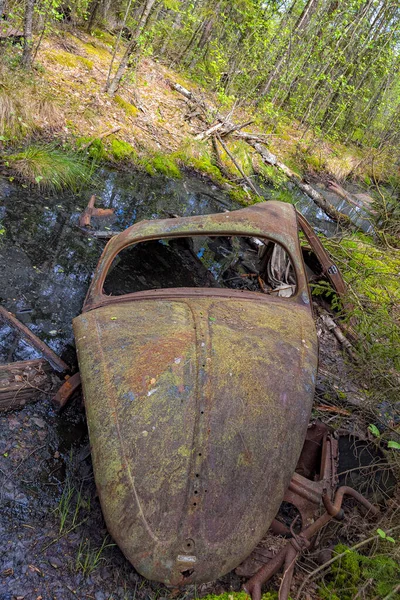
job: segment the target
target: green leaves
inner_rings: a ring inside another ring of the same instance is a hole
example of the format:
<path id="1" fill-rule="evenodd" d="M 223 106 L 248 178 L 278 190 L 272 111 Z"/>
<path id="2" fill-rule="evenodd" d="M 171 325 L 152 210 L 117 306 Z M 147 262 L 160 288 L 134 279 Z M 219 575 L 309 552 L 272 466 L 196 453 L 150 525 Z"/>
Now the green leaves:
<path id="1" fill-rule="evenodd" d="M 372 424 L 371 423 L 368 427 L 368 429 L 372 434 L 375 437 L 379 438 L 380 436 L 380 432 L 376 425 Z"/>
<path id="2" fill-rule="evenodd" d="M 397 441 L 390 440 L 388 443 L 388 448 L 398 450 L 400 450 L 400 443 L 396 442 Z"/>
<path id="3" fill-rule="evenodd" d="M 395 539 L 394 538 L 387 535 L 386 532 L 381 529 L 378 528 L 376 531 L 379 536 L 383 539 L 392 543 L 395 543 Z"/>

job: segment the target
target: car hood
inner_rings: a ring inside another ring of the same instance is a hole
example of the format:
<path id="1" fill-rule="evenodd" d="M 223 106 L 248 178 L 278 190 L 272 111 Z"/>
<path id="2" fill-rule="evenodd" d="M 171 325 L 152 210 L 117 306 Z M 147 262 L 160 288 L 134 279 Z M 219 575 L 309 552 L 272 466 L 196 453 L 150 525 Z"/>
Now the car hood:
<path id="1" fill-rule="evenodd" d="M 110 533 L 136 569 L 147 578 L 175 585 L 213 580 L 237 566 L 251 551 L 264 535 L 277 512 L 301 451 L 311 410 L 317 364 L 317 338 L 310 310 L 284 299 L 256 301 L 231 298 L 189 298 L 133 300 L 103 306 L 82 314 L 73 321 L 85 401 L 96 483 L 105 519 Z"/>

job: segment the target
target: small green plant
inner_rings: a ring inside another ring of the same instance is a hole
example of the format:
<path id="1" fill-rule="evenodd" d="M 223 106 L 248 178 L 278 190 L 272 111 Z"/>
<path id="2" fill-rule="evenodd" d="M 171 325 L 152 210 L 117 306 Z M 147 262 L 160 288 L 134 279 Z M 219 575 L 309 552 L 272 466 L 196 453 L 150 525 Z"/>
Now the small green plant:
<path id="1" fill-rule="evenodd" d="M 395 543 L 395 539 L 392 537 L 387 535 L 387 533 L 383 530 L 378 528 L 377 531 L 378 535 L 383 539 L 392 543 Z"/>
<path id="2" fill-rule="evenodd" d="M 61 534 L 67 530 L 70 531 L 81 524 L 83 521 L 79 522 L 79 518 L 81 509 L 88 511 L 90 510 L 90 501 L 86 499 L 82 496 L 82 492 L 74 487 L 69 479 L 67 479 L 60 498 L 59 502 L 54 511 L 59 517 L 60 524 L 59 529 L 59 533 Z"/>
<path id="3" fill-rule="evenodd" d="M 109 535 L 106 535 L 100 547 L 94 548 L 93 549 L 91 541 L 87 538 L 81 540 L 75 562 L 75 571 L 77 572 L 81 571 L 86 578 L 99 567 L 100 563 L 106 560 L 102 555 L 105 549 L 116 545 L 112 543 L 107 543 L 109 539 Z"/>

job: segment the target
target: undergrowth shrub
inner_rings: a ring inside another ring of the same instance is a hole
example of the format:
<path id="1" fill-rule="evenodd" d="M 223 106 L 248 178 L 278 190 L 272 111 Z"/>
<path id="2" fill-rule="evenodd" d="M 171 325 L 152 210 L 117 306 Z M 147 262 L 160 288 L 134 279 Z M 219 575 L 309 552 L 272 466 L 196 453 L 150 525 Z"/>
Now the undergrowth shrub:
<path id="1" fill-rule="evenodd" d="M 398 390 L 400 374 L 400 355 L 398 350 L 400 346 L 400 288 L 399 284 L 400 258 L 398 251 L 392 251 L 375 246 L 368 240 L 367 236 L 355 234 L 342 239 L 324 238 L 324 244 L 331 254 L 341 271 L 348 286 L 348 295 L 344 302 L 346 306 L 342 315 L 356 331 L 358 338 L 356 344 L 361 360 L 354 368 L 359 374 L 365 388 L 367 389 L 373 403 L 380 403 L 384 400 L 391 402 L 394 413 L 400 419 L 400 408 L 398 402 Z"/>

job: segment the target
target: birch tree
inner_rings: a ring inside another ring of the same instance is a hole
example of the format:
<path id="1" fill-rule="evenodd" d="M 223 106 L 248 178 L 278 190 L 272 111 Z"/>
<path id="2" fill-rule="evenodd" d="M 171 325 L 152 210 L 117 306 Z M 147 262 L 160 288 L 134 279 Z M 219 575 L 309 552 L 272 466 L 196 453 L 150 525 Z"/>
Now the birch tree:
<path id="1" fill-rule="evenodd" d="M 109 95 L 113 96 L 118 89 L 122 78 L 125 72 L 126 68 L 130 66 L 137 57 L 139 52 L 139 40 L 148 23 L 150 16 L 156 0 L 146 0 L 141 15 L 121 61 L 114 76 L 108 84 L 106 90 Z"/>

